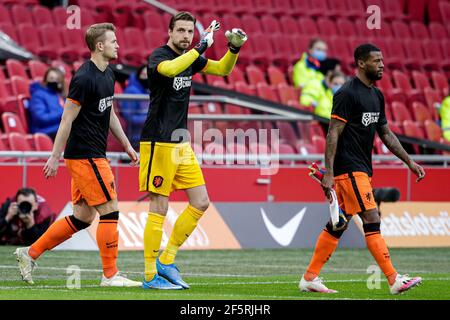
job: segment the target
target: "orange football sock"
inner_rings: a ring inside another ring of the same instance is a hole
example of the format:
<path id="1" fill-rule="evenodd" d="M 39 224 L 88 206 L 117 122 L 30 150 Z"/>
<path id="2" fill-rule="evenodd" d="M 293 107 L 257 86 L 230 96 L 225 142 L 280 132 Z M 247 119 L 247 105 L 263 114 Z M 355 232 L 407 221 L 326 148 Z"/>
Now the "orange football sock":
<path id="1" fill-rule="evenodd" d="M 379 231 L 377 232 L 365 232 L 365 238 L 367 246 L 372 255 L 375 259 L 378 265 L 387 278 L 390 285 L 394 284 L 397 273 L 395 269 L 392 264 L 387 246 L 384 239 L 381 235 Z"/>
<path id="2" fill-rule="evenodd" d="M 91 225 L 75 218 L 72 214 L 72 216 L 67 216 L 61 219 L 54 222 L 38 240 L 33 243 L 30 247 L 29 251 L 29 255 L 35 260 L 42 254 L 46 251 L 51 249 L 60 244 L 71 237 L 75 233 Z"/>
<path id="3" fill-rule="evenodd" d="M 338 245 L 338 239 L 334 237 L 327 231 L 323 230 L 319 236 L 316 245 L 314 253 L 310 263 L 304 275 L 306 281 L 310 281 L 317 277 L 325 263 L 326 263 L 333 253 Z"/>
<path id="4" fill-rule="evenodd" d="M 109 278 L 115 275 L 118 270 L 116 264 L 117 259 L 118 255 L 118 250 L 119 234 L 117 230 L 117 225 L 119 216 L 119 212 L 116 211 L 100 217 L 100 220 L 97 229 L 96 238 L 99 249 L 102 262 L 103 270 L 105 277 Z"/>

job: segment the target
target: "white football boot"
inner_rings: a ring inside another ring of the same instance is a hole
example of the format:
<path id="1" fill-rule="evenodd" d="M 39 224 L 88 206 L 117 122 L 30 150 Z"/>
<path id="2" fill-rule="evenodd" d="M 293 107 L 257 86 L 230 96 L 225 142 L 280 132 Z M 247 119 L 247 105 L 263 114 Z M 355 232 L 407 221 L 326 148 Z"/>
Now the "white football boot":
<path id="1" fill-rule="evenodd" d="M 422 278 L 420 277 L 409 277 L 407 274 L 403 275 L 397 274 L 394 284 L 388 287 L 390 287 L 390 293 L 396 295 L 396 294 L 400 294 L 418 285 L 422 282 Z"/>
<path id="2" fill-rule="evenodd" d="M 121 275 L 118 271 L 115 275 L 110 278 L 106 278 L 103 274 L 102 279 L 100 285 L 100 286 L 105 287 L 138 287 L 142 286 L 142 282 L 134 281 L 127 278 L 125 277 L 127 276 Z"/>
<path id="3" fill-rule="evenodd" d="M 29 284 L 34 284 L 34 282 L 32 278 L 32 273 L 33 271 L 37 266 L 36 262 L 30 257 L 28 253 L 29 247 L 25 247 L 21 248 L 17 248 L 14 253 L 15 256 L 18 263 L 19 270 L 22 277 L 22 280 L 28 283 Z"/>
<path id="4" fill-rule="evenodd" d="M 300 291 L 305 292 L 310 292 L 331 293 L 337 293 L 338 291 L 330 289 L 329 289 L 323 284 L 323 280 L 321 278 L 317 277 L 310 281 L 305 280 L 304 276 L 303 275 L 299 283 L 299 287 Z"/>

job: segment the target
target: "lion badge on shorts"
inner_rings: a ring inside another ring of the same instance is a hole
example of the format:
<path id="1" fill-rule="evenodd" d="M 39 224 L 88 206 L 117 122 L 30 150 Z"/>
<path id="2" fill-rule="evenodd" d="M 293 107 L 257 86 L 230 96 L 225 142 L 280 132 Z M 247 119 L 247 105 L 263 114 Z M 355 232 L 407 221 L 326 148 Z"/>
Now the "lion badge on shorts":
<path id="1" fill-rule="evenodd" d="M 155 188 L 159 188 L 162 184 L 164 180 L 163 177 L 159 176 L 155 176 L 153 180 L 153 183 L 152 183 Z"/>

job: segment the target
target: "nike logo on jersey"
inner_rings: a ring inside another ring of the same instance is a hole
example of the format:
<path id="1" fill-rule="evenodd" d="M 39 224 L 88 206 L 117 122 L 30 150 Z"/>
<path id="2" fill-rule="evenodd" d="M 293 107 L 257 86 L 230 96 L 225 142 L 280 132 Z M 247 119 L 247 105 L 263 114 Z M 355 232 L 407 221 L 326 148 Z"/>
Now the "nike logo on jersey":
<path id="1" fill-rule="evenodd" d="M 281 227 L 277 227 L 270 221 L 265 212 L 263 208 L 260 208 L 264 223 L 266 227 L 270 234 L 276 242 L 282 246 L 288 246 L 292 241 L 299 227 L 304 215 L 306 211 L 306 206 L 292 218 Z"/>

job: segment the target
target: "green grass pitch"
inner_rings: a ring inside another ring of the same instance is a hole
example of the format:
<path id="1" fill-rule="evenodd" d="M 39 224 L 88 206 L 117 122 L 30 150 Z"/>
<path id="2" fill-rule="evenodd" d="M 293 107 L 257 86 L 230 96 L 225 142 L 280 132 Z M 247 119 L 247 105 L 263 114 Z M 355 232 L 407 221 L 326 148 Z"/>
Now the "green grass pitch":
<path id="1" fill-rule="evenodd" d="M 380 285 L 379 289 L 368 289 L 367 280 L 372 274 L 367 273 L 368 266 L 376 264 L 367 249 L 338 249 L 323 270 L 321 275 L 328 287 L 340 291 L 336 294 L 328 295 L 317 293 L 300 293 L 297 287 L 300 275 L 306 267 L 312 254 L 312 249 L 232 250 L 208 251 L 181 251 L 177 258 L 177 263 L 181 270 L 185 280 L 191 285 L 191 289 L 180 291 L 156 291 L 137 288 L 104 288 L 98 286 L 101 278 L 101 268 L 100 259 L 97 252 L 54 251 L 45 253 L 38 262 L 34 275 L 35 285 L 28 285 L 21 281 L 13 253 L 15 247 L 0 247 L 0 299 L 40 299 L 101 300 L 128 299 L 135 300 L 148 299 L 155 300 L 159 299 L 168 300 L 178 299 L 189 300 L 250 300 L 254 299 L 267 300 L 377 299 L 439 299 L 450 300 L 450 248 L 404 249 L 391 249 L 391 256 L 394 264 L 399 272 L 424 277 L 422 285 L 399 296 L 390 295 L 383 275 L 380 282 L 369 282 Z M 129 278 L 140 280 L 143 276 L 143 252 L 120 252 L 118 261 L 119 267 Z M 81 270 L 81 289 L 70 289 L 66 287 L 67 279 L 66 267 L 77 264 Z"/>

